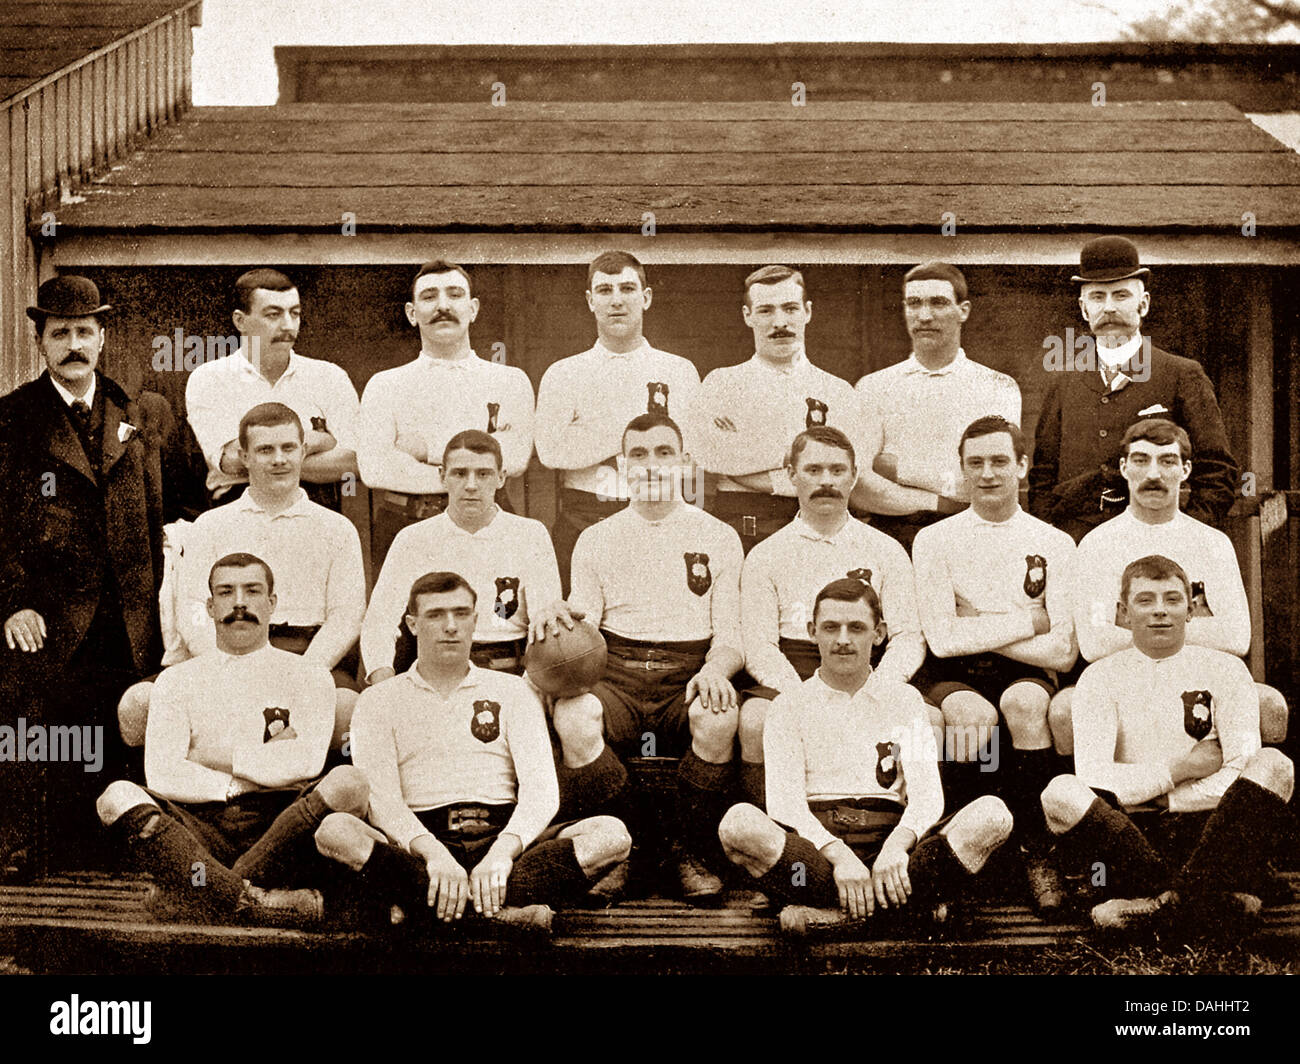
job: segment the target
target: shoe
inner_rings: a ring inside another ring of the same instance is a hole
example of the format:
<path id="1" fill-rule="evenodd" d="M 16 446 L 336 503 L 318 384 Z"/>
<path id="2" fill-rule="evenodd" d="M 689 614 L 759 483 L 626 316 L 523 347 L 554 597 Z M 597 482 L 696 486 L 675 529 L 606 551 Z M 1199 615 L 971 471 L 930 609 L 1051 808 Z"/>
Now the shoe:
<path id="1" fill-rule="evenodd" d="M 729 890 L 725 903 L 725 908 L 732 909 L 757 911 L 772 909 L 772 903 L 767 895 L 757 890 L 740 888 Z"/>
<path id="2" fill-rule="evenodd" d="M 683 898 L 695 902 L 721 898 L 724 887 L 723 881 L 696 858 L 684 853 L 678 856 L 677 874 Z"/>
<path id="3" fill-rule="evenodd" d="M 1178 932 L 1190 941 L 1213 942 L 1227 942 L 1238 941 L 1254 932 L 1260 923 L 1263 903 L 1259 896 L 1243 892 L 1224 892 L 1186 899 L 1181 905 Z"/>
<path id="4" fill-rule="evenodd" d="M 608 908 L 617 903 L 626 892 L 630 871 L 630 861 L 626 859 L 616 864 L 593 884 L 586 895 L 586 900 L 592 908 Z"/>
<path id="5" fill-rule="evenodd" d="M 830 932 L 841 932 L 866 927 L 867 920 L 861 919 L 853 920 L 840 909 L 821 908 L 799 905 L 790 905 L 783 908 L 779 915 L 780 928 L 783 933 L 794 936 L 807 936 Z"/>
<path id="6" fill-rule="evenodd" d="M 235 918 L 237 922 L 278 926 L 306 926 L 320 923 L 324 914 L 324 901 L 320 892 L 312 889 L 264 889 L 246 882 L 236 907 Z"/>
<path id="7" fill-rule="evenodd" d="M 514 906 L 502 907 L 490 921 L 499 925 L 503 928 L 529 936 L 549 936 L 552 932 L 554 912 L 547 904 L 534 904 L 520 907 Z"/>
<path id="8" fill-rule="evenodd" d="M 1147 897 L 1130 899 L 1115 898 L 1093 907 L 1091 911 L 1091 920 L 1096 929 L 1104 931 L 1134 933 L 1155 931 L 1169 915 L 1167 911 L 1177 899 L 1172 891 L 1167 891 L 1156 897 Z"/>
<path id="9" fill-rule="evenodd" d="M 1064 905 L 1066 894 L 1063 878 L 1053 862 L 1045 855 L 1023 852 L 1022 855 L 1031 898 L 1038 914 L 1045 918 L 1052 918 L 1059 915 Z"/>

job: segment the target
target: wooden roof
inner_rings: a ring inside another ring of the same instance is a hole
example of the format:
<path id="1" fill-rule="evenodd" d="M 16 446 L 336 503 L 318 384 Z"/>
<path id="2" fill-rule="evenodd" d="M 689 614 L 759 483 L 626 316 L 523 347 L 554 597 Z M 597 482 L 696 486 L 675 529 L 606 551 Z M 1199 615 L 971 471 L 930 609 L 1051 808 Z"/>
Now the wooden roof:
<path id="1" fill-rule="evenodd" d="M 0 6 L 0 99 L 5 99 L 20 92 L 46 77 L 99 49 L 189 4 L 190 0 L 18 0 L 5 0 Z"/>
<path id="2" fill-rule="evenodd" d="M 1241 230 L 1243 212 L 1251 211 L 1261 232 L 1300 228 L 1300 159 L 1225 103 L 1164 102 L 1117 104 L 812 103 L 805 107 L 763 103 L 467 104 L 300 104 L 263 108 L 202 108 L 191 111 L 59 210 L 60 232 L 338 232 L 346 211 L 368 232 L 640 232 L 644 212 L 654 212 L 657 231 L 938 231 L 949 211 L 962 231 L 1167 230 L 1225 235 Z"/>

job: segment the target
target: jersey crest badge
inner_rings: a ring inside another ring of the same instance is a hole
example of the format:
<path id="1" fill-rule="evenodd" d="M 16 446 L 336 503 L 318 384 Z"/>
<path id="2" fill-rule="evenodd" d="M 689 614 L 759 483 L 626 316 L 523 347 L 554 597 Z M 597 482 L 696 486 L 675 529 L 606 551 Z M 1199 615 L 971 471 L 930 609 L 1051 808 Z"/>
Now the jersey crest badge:
<path id="1" fill-rule="evenodd" d="M 1206 737 L 1210 731 L 1212 722 L 1211 716 L 1212 692 L 1204 690 L 1182 692 L 1181 696 L 1184 709 L 1184 729 L 1189 736 L 1198 741 Z"/>
<path id="2" fill-rule="evenodd" d="M 1031 599 L 1037 598 L 1043 594 L 1046 588 L 1047 568 L 1047 561 L 1042 555 L 1032 554 L 1026 557 L 1026 573 L 1023 585 L 1024 592 Z"/>
<path id="3" fill-rule="evenodd" d="M 495 741 L 499 737 L 500 731 L 499 719 L 500 713 L 500 704 L 494 701 L 484 700 L 475 700 L 473 704 L 473 713 L 470 726 L 472 735 L 481 742 L 488 743 Z"/>
<path id="4" fill-rule="evenodd" d="M 898 778 L 897 757 L 898 749 L 895 743 L 876 743 L 878 759 L 876 769 L 876 778 L 879 785 L 883 788 L 891 788 Z"/>
<path id="5" fill-rule="evenodd" d="M 816 398 L 809 397 L 805 399 L 807 404 L 806 423 L 806 428 L 826 425 L 827 421 L 828 407 L 826 403 Z"/>
<path id="6" fill-rule="evenodd" d="M 711 586 L 712 578 L 709 568 L 709 555 L 702 553 L 687 552 L 683 555 L 685 563 L 688 588 L 699 597 L 705 595 Z"/>
<path id="7" fill-rule="evenodd" d="M 263 710 L 264 726 L 263 743 L 271 741 L 289 727 L 290 712 L 287 708 L 279 707 L 268 707 Z"/>
<path id="8" fill-rule="evenodd" d="M 326 417 L 320 416 L 312 416 L 310 419 L 310 426 L 313 431 L 324 432 L 328 432 Z"/>
<path id="9" fill-rule="evenodd" d="M 488 402 L 487 407 L 488 415 L 486 432 L 491 433 L 498 431 L 498 418 L 500 406 L 497 402 Z"/>
<path id="10" fill-rule="evenodd" d="M 1191 585 L 1191 600 L 1189 618 L 1214 616 L 1213 612 L 1209 605 L 1205 590 L 1203 581 L 1193 581 Z"/>
<path id="11" fill-rule="evenodd" d="M 493 610 L 495 615 L 503 620 L 511 618 L 517 612 L 519 604 L 519 597 L 518 593 L 520 578 L 516 577 L 495 577 L 496 595 Z"/>
<path id="12" fill-rule="evenodd" d="M 648 394 L 646 410 L 649 413 L 657 413 L 668 414 L 668 405 L 669 387 L 667 383 L 661 382 L 647 382 L 647 388 Z"/>
<path id="13" fill-rule="evenodd" d="M 865 568 L 856 568 L 851 570 L 847 571 L 846 576 L 851 579 L 855 579 L 868 586 L 872 586 L 872 570 Z"/>

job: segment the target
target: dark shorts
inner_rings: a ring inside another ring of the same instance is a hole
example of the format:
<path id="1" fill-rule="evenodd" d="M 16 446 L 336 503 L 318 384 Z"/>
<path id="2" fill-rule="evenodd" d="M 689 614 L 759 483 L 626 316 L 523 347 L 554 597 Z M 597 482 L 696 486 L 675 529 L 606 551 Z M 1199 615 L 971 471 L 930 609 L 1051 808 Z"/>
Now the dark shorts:
<path id="1" fill-rule="evenodd" d="M 470 871 L 483 857 L 507 825 L 516 808 L 515 804 L 497 804 L 458 803 L 415 813 L 418 820 L 443 844 L 462 867 Z M 572 822 L 550 824 L 519 856 L 541 843 L 553 839 Z"/>
<path id="2" fill-rule="evenodd" d="M 740 536 L 743 549 L 746 554 L 757 544 L 787 525 L 798 512 L 799 504 L 797 498 L 746 492 L 716 491 L 707 511 L 733 528 Z"/>
<path id="3" fill-rule="evenodd" d="M 710 646 L 709 640 L 657 644 L 624 638 L 604 631 L 608 652 L 605 677 L 591 689 L 603 706 L 606 741 L 621 756 L 682 756 L 689 747 L 690 739 L 686 686 L 702 666 Z M 653 748 L 649 748 L 647 736 L 653 736 Z"/>
<path id="4" fill-rule="evenodd" d="M 892 537 L 904 547 L 910 557 L 915 536 L 922 529 L 943 519 L 948 515 L 935 511 L 919 511 L 913 514 L 901 515 L 863 514 L 859 518 L 866 521 L 875 529 Z"/>
<path id="5" fill-rule="evenodd" d="M 893 801 L 877 798 L 823 800 L 809 801 L 809 808 L 816 819 L 829 831 L 845 842 L 862 861 L 870 866 L 888 837 L 901 820 L 903 808 Z M 923 834 L 917 842 L 936 834 L 948 824 L 956 814 L 956 810 L 945 816 Z"/>
<path id="6" fill-rule="evenodd" d="M 975 691 L 997 708 L 1002 694 L 1012 683 L 1027 682 L 1038 684 L 1050 695 L 1055 694 L 1058 688 L 1053 674 L 1041 668 L 1012 660 L 999 654 L 969 655 L 943 659 L 929 653 L 912 682 L 936 705 L 941 705 L 944 698 L 958 691 Z"/>

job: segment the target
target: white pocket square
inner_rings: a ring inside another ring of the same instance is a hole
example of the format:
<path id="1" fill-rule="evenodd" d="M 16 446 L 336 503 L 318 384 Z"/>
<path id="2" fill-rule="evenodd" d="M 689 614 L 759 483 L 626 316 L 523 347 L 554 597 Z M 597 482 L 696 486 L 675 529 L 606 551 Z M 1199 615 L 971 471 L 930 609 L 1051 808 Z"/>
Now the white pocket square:
<path id="1" fill-rule="evenodd" d="M 120 422 L 118 428 L 118 436 L 119 442 L 126 442 L 138 431 L 136 427 L 126 422 Z"/>
<path id="2" fill-rule="evenodd" d="M 1170 412 L 1167 407 L 1161 404 L 1156 404 L 1138 412 L 1138 417 L 1152 416 L 1160 414 L 1167 414 Z"/>

